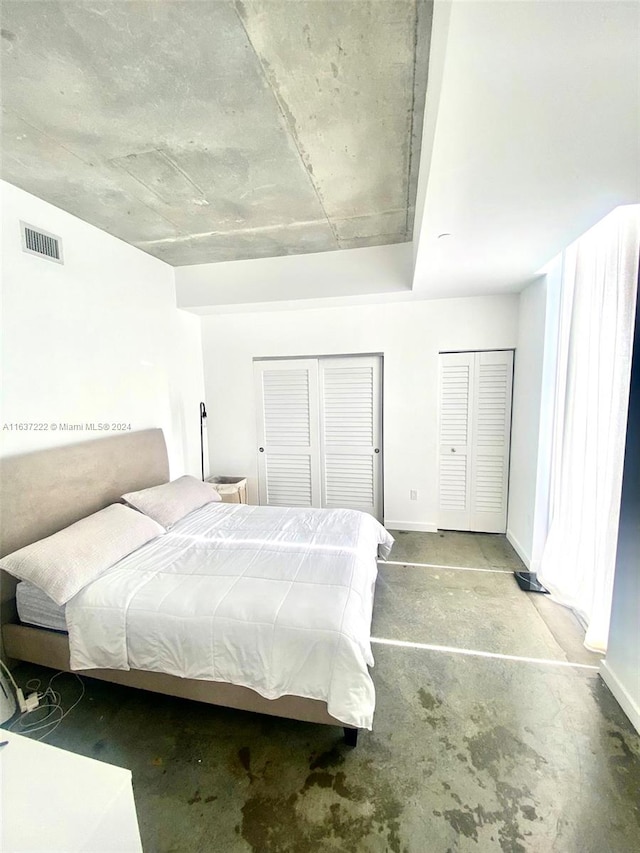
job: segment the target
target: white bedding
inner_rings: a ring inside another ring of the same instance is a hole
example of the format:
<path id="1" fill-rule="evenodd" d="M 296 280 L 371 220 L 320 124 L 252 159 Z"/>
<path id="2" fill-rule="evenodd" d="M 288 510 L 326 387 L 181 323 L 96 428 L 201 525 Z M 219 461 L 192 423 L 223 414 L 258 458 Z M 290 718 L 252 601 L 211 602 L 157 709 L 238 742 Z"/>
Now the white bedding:
<path id="1" fill-rule="evenodd" d="M 373 665 L 370 631 L 378 553 L 386 557 L 394 540 L 372 516 L 351 510 L 288 509 L 212 503 L 193 512 L 166 533 L 129 555 L 84 589 L 66 605 L 72 669 L 110 668 L 160 671 L 182 677 L 220 681 L 246 686 L 270 699 L 289 694 L 326 701 L 329 713 L 347 725 L 371 729 L 376 694 L 367 667 Z"/>
<path id="2" fill-rule="evenodd" d="M 16 588 L 16 602 L 18 614 L 21 622 L 49 629 L 66 632 L 67 628 L 65 614 L 65 605 L 59 605 L 50 598 L 38 587 L 26 581 L 20 581 Z"/>

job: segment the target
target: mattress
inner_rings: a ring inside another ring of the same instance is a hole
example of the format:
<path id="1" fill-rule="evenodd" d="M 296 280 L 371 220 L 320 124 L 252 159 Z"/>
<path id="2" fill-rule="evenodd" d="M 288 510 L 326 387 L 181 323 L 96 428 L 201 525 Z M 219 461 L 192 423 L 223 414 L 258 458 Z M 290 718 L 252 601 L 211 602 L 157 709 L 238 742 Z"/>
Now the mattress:
<path id="1" fill-rule="evenodd" d="M 72 669 L 132 669 L 162 672 L 180 677 L 226 682 L 251 688 L 269 700 L 290 694 L 325 701 L 330 714 L 350 726 L 371 729 L 376 693 L 367 667 L 373 665 L 370 632 L 378 553 L 386 557 L 394 540 L 371 515 L 351 510 L 262 507 L 214 503 L 196 510 L 161 536 L 129 555 L 88 585 L 66 604 L 66 618 L 69 632 Z"/>
<path id="2" fill-rule="evenodd" d="M 16 591 L 16 601 L 18 613 L 21 622 L 39 627 L 67 632 L 66 616 L 66 605 L 59 605 L 50 598 L 36 586 L 26 581 L 22 581 L 17 584 Z"/>

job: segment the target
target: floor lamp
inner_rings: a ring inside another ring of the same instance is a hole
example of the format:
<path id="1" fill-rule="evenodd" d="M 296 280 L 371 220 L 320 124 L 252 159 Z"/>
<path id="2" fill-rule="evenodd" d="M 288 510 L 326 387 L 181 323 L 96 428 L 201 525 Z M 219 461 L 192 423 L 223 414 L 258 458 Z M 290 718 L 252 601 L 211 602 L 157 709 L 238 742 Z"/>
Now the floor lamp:
<path id="1" fill-rule="evenodd" d="M 203 483 L 205 479 L 204 466 L 204 430 L 206 427 L 207 414 L 205 404 L 204 402 L 200 402 L 200 435 L 201 457 L 201 471 Z"/>

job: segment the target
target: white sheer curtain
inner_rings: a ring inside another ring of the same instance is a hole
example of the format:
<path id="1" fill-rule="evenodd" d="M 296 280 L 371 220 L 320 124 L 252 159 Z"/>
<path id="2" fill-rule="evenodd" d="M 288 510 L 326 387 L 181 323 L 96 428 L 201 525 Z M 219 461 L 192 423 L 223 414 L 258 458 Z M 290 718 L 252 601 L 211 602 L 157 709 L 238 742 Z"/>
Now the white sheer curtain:
<path id="1" fill-rule="evenodd" d="M 538 577 L 557 601 L 573 608 L 588 626 L 584 645 L 596 651 L 606 651 L 614 576 L 621 489 L 640 246 L 640 205 L 619 207 L 572 245 L 565 253 L 561 301 L 552 462 L 549 532 Z"/>

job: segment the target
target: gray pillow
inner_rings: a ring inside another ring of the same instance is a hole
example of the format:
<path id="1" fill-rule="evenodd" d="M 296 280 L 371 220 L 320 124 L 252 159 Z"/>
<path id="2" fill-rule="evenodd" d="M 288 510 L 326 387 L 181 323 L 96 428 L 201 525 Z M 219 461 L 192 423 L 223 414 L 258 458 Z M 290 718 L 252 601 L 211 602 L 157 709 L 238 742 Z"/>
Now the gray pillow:
<path id="1" fill-rule="evenodd" d="M 185 475 L 171 482 L 135 492 L 125 494 L 121 497 L 125 502 L 167 528 L 178 521 L 192 511 L 208 503 L 221 500 L 220 496 L 213 486 L 189 475 Z"/>
<path id="2" fill-rule="evenodd" d="M 121 504 L 114 504 L 89 516 L 50 536 L 22 548 L 0 559 L 0 568 L 22 580 L 26 580 L 38 587 L 58 604 L 63 605 L 89 583 L 111 566 L 147 542 L 165 533 L 164 528 L 151 519 Z"/>

